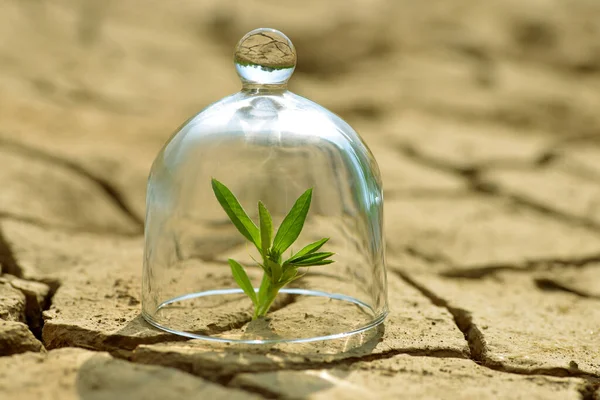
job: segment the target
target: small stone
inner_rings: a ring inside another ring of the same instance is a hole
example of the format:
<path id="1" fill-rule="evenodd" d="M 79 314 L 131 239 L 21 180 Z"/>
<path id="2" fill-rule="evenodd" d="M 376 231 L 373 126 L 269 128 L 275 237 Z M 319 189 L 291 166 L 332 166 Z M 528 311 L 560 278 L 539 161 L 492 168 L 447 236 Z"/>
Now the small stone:
<path id="1" fill-rule="evenodd" d="M 569 363 L 569 368 L 577 370 L 579 367 L 577 363 L 578 362 L 576 362 L 572 360 Z"/>
<path id="2" fill-rule="evenodd" d="M 6 356 L 30 351 L 33 352 L 39 352 L 43 350 L 42 343 L 34 337 L 28 326 L 20 322 L 0 320 L 0 356 Z"/>
<path id="3" fill-rule="evenodd" d="M 25 313 L 26 307 L 26 297 L 22 292 L 14 288 L 10 283 L 5 280 L 4 283 L 0 282 L 0 320 L 22 322 L 26 322 L 26 317 Z"/>

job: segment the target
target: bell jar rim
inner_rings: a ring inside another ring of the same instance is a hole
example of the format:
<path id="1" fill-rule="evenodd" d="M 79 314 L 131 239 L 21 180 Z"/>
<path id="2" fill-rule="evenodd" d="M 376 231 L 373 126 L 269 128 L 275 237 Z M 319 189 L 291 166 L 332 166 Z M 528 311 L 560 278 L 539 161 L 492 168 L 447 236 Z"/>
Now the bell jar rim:
<path id="1" fill-rule="evenodd" d="M 196 334 L 190 332 L 177 330 L 164 325 L 155 320 L 145 309 L 142 309 L 142 316 L 148 323 L 154 327 L 175 335 L 186 337 L 192 339 L 198 339 L 210 342 L 240 344 L 253 344 L 257 345 L 264 344 L 303 343 L 339 339 L 355 335 L 369 330 L 383 323 L 389 313 L 387 301 L 378 313 L 370 306 L 364 302 L 353 297 L 341 294 L 313 290 L 294 288 L 282 288 L 279 293 L 321 297 L 348 302 L 371 311 L 374 315 L 372 320 L 358 328 L 338 333 L 302 338 L 251 339 L 236 339 L 206 335 Z M 184 294 L 165 301 L 158 305 L 154 311 L 155 314 L 162 308 L 178 301 L 187 300 L 198 297 L 202 297 L 215 295 L 236 294 L 243 294 L 242 289 L 236 288 L 230 288 L 226 289 L 216 289 L 193 293 Z"/>

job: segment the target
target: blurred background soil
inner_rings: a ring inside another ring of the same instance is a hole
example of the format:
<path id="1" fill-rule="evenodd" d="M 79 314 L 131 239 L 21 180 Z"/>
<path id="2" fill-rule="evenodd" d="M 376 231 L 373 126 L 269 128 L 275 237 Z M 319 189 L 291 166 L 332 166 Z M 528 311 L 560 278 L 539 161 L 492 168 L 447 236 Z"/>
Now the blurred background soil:
<path id="1" fill-rule="evenodd" d="M 124 194 L 126 204 L 140 220 L 143 212 L 145 177 L 154 156 L 178 125 L 209 104 L 241 88 L 232 63 L 232 53 L 237 40 L 250 29 L 265 26 L 283 30 L 297 47 L 298 66 L 289 88 L 345 117 L 366 139 L 417 134 L 426 138 L 432 130 L 464 127 L 481 135 L 493 135 L 499 125 L 519 135 L 544 134 L 560 139 L 599 135 L 600 121 L 600 2 L 593 0 L 485 0 L 435 0 L 424 2 L 401 0 L 210 1 L 108 0 L 5 0 L 0 3 L 0 139 L 6 142 L 18 142 L 70 161 L 103 179 L 110 179 Z"/>

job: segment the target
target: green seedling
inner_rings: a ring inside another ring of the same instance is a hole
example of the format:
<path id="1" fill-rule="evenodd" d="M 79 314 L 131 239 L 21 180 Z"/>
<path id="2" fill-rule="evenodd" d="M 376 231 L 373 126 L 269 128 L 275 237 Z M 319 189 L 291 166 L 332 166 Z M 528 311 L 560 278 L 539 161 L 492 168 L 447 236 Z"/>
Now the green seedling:
<path id="1" fill-rule="evenodd" d="M 306 190 L 297 200 L 282 222 L 274 236 L 273 222 L 270 213 L 262 202 L 258 201 L 259 227 L 252 221 L 232 192 L 224 184 L 212 178 L 212 188 L 218 201 L 239 232 L 250 242 L 255 246 L 262 258 L 262 262 L 257 262 L 264 272 L 258 292 L 253 286 L 243 266 L 238 262 L 232 259 L 228 260 L 233 277 L 238 285 L 251 300 L 254 306 L 253 320 L 266 315 L 280 290 L 293 281 L 301 278 L 304 274 L 299 272 L 298 268 L 326 265 L 335 262 L 329 258 L 335 253 L 318 251 L 330 238 L 325 238 L 307 245 L 284 261 L 282 255 L 298 238 L 303 228 L 310 207 L 312 195 L 312 189 Z"/>

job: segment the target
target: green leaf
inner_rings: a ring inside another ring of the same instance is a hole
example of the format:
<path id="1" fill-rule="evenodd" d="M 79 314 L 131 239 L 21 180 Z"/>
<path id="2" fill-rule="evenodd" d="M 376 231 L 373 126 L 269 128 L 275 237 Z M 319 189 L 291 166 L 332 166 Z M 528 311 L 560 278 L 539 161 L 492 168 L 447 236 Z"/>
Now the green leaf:
<path id="1" fill-rule="evenodd" d="M 298 258 L 292 263 L 304 262 L 313 261 L 319 261 L 323 259 L 328 258 L 335 254 L 336 253 L 330 252 L 320 252 L 316 253 L 312 253 Z"/>
<path id="2" fill-rule="evenodd" d="M 268 255 L 268 251 L 271 245 L 272 238 L 273 234 L 273 225 L 271 216 L 269 212 L 262 202 L 258 201 L 258 206 L 260 222 L 260 230 L 262 249 L 262 254 L 265 259 Z"/>
<path id="3" fill-rule="evenodd" d="M 319 266 L 331 264 L 335 262 L 335 261 L 330 259 L 326 259 L 326 260 L 311 262 L 311 263 L 291 264 L 289 265 L 295 268 L 307 268 L 315 266 Z"/>
<path id="4" fill-rule="evenodd" d="M 236 282 L 244 292 L 252 301 L 255 306 L 257 305 L 257 297 L 249 278 L 246 273 L 243 267 L 236 261 L 232 259 L 228 259 L 228 262 L 231 268 L 232 274 Z"/>
<path id="5" fill-rule="evenodd" d="M 307 265 L 296 265 L 299 267 L 306 267 L 319 266 L 331 264 L 335 262 L 334 260 L 327 259 L 321 261 L 313 262 Z"/>
<path id="6" fill-rule="evenodd" d="M 331 252 L 321 252 L 319 253 L 313 253 L 299 258 L 289 263 L 289 265 L 296 266 L 304 266 L 323 265 L 328 264 L 333 262 L 333 260 L 325 260 L 335 254 Z M 324 261 L 329 261 L 331 262 L 321 263 Z"/>
<path id="7" fill-rule="evenodd" d="M 279 254 L 282 254 L 298 237 L 302 229 L 309 210 L 312 196 L 312 189 L 308 189 L 298 198 L 290 211 L 284 219 L 281 224 L 274 239 L 273 246 L 273 250 Z"/>
<path id="8" fill-rule="evenodd" d="M 325 238 L 310 244 L 306 246 L 287 260 L 285 263 L 289 263 L 295 260 L 308 254 L 314 253 L 315 252 L 321 248 L 329 239 L 330 238 Z"/>
<path id="9" fill-rule="evenodd" d="M 228 216 L 239 232 L 256 246 L 259 251 L 261 250 L 260 237 L 259 230 L 255 223 L 250 219 L 237 199 L 229 189 L 225 185 L 213 178 L 212 181 L 212 186 L 215 196 Z"/>

